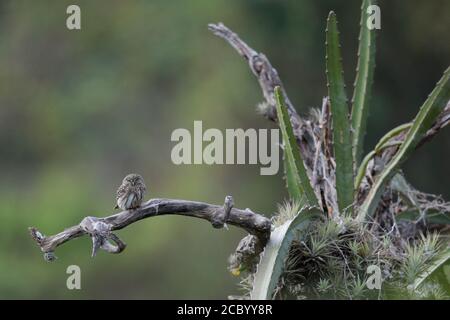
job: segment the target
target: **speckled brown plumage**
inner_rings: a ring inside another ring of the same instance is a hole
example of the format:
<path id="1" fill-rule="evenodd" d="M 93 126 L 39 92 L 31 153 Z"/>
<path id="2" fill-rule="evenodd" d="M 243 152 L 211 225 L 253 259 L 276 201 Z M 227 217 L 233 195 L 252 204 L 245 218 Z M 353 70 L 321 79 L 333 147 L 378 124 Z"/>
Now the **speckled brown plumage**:
<path id="1" fill-rule="evenodd" d="M 116 208 L 119 208 L 123 210 L 126 210 L 138 208 L 141 204 L 143 200 L 143 197 L 146 191 L 146 186 L 142 177 L 138 174 L 128 174 L 123 180 L 117 191 L 116 202 L 117 203 Z"/>

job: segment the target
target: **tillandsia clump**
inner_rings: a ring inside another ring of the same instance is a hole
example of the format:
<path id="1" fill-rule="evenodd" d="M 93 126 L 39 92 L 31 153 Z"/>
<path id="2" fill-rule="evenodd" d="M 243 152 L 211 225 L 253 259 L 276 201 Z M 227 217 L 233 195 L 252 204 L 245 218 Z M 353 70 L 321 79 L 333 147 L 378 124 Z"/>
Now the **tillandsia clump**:
<path id="1" fill-rule="evenodd" d="M 234 33 L 222 24 L 210 25 L 212 31 L 229 42 L 249 63 L 251 69 L 259 81 L 266 101 L 259 106 L 260 112 L 270 120 L 277 122 L 282 132 L 285 178 L 290 200 L 280 206 L 278 212 L 272 219 L 272 230 L 267 244 L 261 244 L 257 236 L 249 235 L 242 240 L 229 260 L 231 273 L 242 276 L 243 295 L 235 298 L 270 299 L 306 299 L 329 298 L 334 299 L 449 298 L 441 283 L 431 281 L 433 273 L 450 260 L 448 236 L 450 221 L 450 203 L 437 196 L 420 192 L 408 183 L 400 168 L 403 162 L 419 147 L 447 125 L 450 120 L 450 69 L 447 69 L 412 121 L 393 129 L 380 139 L 379 143 L 363 157 L 363 145 L 375 65 L 375 29 L 371 29 L 365 24 L 369 16 L 367 9 L 374 1 L 364 0 L 362 5 L 357 68 L 351 103 L 348 103 L 340 52 L 338 25 L 335 12 L 329 13 L 326 30 L 326 68 L 328 96 L 324 98 L 320 109 L 313 109 L 308 117 L 299 116 L 288 98 L 276 71 L 264 55 L 253 50 Z"/>

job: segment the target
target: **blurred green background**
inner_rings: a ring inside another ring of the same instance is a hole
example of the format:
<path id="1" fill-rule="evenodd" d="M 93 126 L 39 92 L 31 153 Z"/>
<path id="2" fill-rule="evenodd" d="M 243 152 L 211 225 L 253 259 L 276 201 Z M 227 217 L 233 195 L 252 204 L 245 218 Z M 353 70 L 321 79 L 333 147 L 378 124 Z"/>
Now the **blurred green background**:
<path id="1" fill-rule="evenodd" d="M 237 280 L 228 273 L 226 260 L 244 234 L 240 229 L 214 230 L 207 222 L 176 216 L 157 217 L 139 222 L 117 233 L 129 246 L 121 255 L 100 254 L 94 259 L 90 258 L 91 243 L 88 237 L 69 242 L 55 251 L 59 260 L 47 264 L 26 231 L 28 226 L 35 226 L 48 235 L 80 222 L 85 215 L 103 216 L 113 213 L 116 189 L 124 175 L 130 172 L 142 173 L 150 190 L 150 197 L 180 198 L 221 204 L 225 195 L 233 194 L 237 207 L 250 209 L 271 216 L 286 195 L 281 176 L 259 176 L 259 165 L 174 166 L 170 161 L 171 133 L 176 128 L 192 129 L 194 120 L 203 120 L 205 128 L 271 128 L 275 126 L 256 114 L 255 107 L 262 99 L 259 87 L 244 61 L 226 44 L 207 31 L 207 23 L 222 21 L 256 49 L 266 54 L 277 69 L 299 113 L 307 113 L 308 107 L 318 106 L 326 93 L 324 65 L 324 30 L 328 10 L 335 10 L 339 19 L 347 84 L 349 89 L 354 78 L 359 22 L 360 1 L 228 1 L 39 1 L 1 0 L 0 8 L 0 298 L 222 298 L 238 293 Z M 368 149 L 387 130 L 412 118 L 449 63 L 450 45 L 448 41 L 450 2 L 445 0 L 398 1 L 380 1 L 382 29 L 377 40 L 377 67 L 367 143 Z M 418 152 L 405 166 L 408 177 L 418 188 L 450 198 L 449 179 L 450 134 L 443 132 Z M 82 12 L 82 31 L 68 31 L 65 25 L 68 4 L 79 4 Z M 66 287 L 66 267 L 72 264 L 80 265 L 82 272 L 82 290 L 69 291 Z"/>

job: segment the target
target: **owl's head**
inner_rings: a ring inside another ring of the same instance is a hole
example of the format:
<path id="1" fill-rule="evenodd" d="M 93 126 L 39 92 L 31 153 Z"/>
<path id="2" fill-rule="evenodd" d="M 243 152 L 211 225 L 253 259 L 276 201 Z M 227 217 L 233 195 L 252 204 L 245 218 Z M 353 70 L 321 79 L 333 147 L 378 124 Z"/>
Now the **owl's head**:
<path id="1" fill-rule="evenodd" d="M 144 181 L 141 175 L 132 173 L 133 174 L 129 174 L 123 179 L 123 183 L 131 184 L 131 185 L 135 186 L 139 184 L 143 184 L 144 182 Z"/>

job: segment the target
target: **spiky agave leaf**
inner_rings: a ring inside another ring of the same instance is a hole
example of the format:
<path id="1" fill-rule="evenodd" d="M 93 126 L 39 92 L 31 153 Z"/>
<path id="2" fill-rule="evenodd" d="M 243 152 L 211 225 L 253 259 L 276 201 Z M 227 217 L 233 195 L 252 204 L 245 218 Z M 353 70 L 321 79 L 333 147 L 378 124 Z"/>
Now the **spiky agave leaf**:
<path id="1" fill-rule="evenodd" d="M 297 234 L 307 229 L 314 220 L 321 216 L 321 211 L 315 207 L 303 208 L 293 219 L 287 221 L 272 231 L 270 238 L 263 252 L 254 277 L 253 289 L 251 295 L 251 299 L 271 299 L 274 291 L 278 283 L 279 278 L 285 267 L 285 263 L 289 253 L 289 249 L 293 240 Z"/>
<path id="2" fill-rule="evenodd" d="M 367 167 L 369 162 L 378 152 L 382 151 L 387 148 L 395 146 L 401 145 L 401 142 L 395 141 L 391 142 L 387 142 L 381 146 L 377 149 L 370 151 L 364 158 L 361 162 L 356 175 L 355 177 L 354 186 L 355 192 L 357 192 L 366 173 Z"/>
<path id="3" fill-rule="evenodd" d="M 391 130 L 384 135 L 375 146 L 374 151 L 376 152 L 380 151 L 387 142 L 394 137 L 398 135 L 404 131 L 409 129 L 410 127 L 411 129 L 412 124 L 413 123 L 409 122 L 396 127 Z"/>
<path id="4" fill-rule="evenodd" d="M 397 144 L 396 142 L 391 143 L 390 140 L 404 131 L 409 129 L 412 125 L 412 123 L 406 123 L 395 128 L 391 130 L 387 133 L 379 140 L 374 149 L 367 154 L 363 159 L 358 167 L 355 179 L 354 186 L 355 192 L 358 192 L 358 188 L 359 188 L 363 178 L 364 178 L 369 161 L 378 153 L 386 148 L 390 147 Z"/>
<path id="5" fill-rule="evenodd" d="M 423 272 L 419 275 L 416 278 L 413 284 L 412 290 L 416 290 L 428 280 L 433 274 L 435 272 L 448 261 L 450 261 L 450 249 L 448 246 L 442 253 L 438 253 L 434 259 L 433 258 L 434 261 L 425 266 Z"/>
<path id="6" fill-rule="evenodd" d="M 282 133 L 284 149 L 284 166 L 288 191 L 291 198 L 299 202 L 301 206 L 308 205 L 314 206 L 318 204 L 316 196 L 312 187 L 298 146 L 296 140 L 289 117 L 284 98 L 280 87 L 275 87 L 275 96 L 278 122 Z"/>
<path id="7" fill-rule="evenodd" d="M 353 142 L 353 150 L 355 165 L 359 164 L 363 150 L 363 145 L 366 128 L 366 124 L 368 116 L 369 102 L 375 66 L 375 29 L 371 30 L 367 27 L 366 22 L 368 18 L 367 8 L 377 2 L 373 0 L 362 0 L 361 13 L 359 43 L 357 68 L 352 101 L 352 109 L 351 116 L 353 132 L 352 140 Z"/>
<path id="8" fill-rule="evenodd" d="M 414 150 L 420 140 L 426 133 L 433 124 L 445 107 L 450 98 L 450 68 L 448 68 L 424 103 L 416 117 L 404 140 L 396 154 L 393 158 L 380 173 L 359 210 L 358 216 L 358 220 L 362 221 L 368 217 L 372 216 L 376 209 L 380 198 L 385 186 L 397 171 L 402 163 L 407 159 Z"/>
<path id="9" fill-rule="evenodd" d="M 326 41 L 326 50 L 327 54 L 326 61 L 326 70 L 330 103 L 333 123 L 333 141 L 334 153 L 336 164 L 336 189 L 339 209 L 341 213 L 347 210 L 351 211 L 351 206 L 353 202 L 353 165 L 352 146 L 348 105 L 346 96 L 341 57 L 336 15 L 332 10 L 327 18 Z"/>

